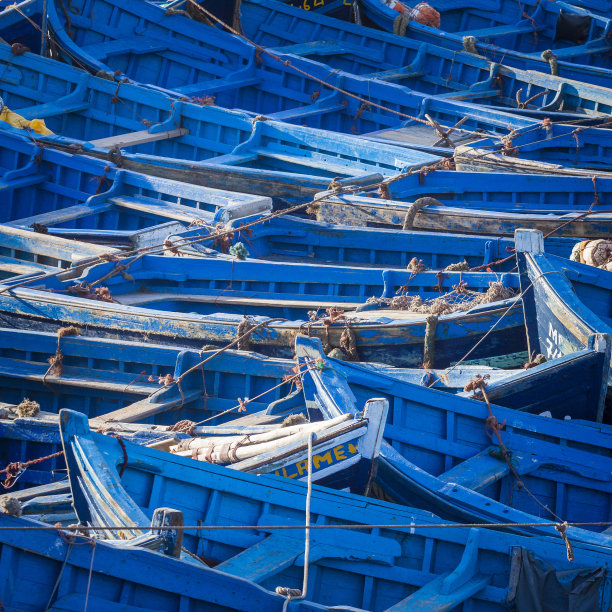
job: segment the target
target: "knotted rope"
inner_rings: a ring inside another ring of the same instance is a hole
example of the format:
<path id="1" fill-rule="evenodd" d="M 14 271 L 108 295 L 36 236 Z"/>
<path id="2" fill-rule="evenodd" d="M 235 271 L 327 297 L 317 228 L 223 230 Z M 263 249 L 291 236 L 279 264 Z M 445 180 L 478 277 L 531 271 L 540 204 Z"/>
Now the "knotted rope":
<path id="1" fill-rule="evenodd" d="M 551 75 L 555 76 L 559 75 L 557 56 L 553 53 L 551 49 L 546 49 L 541 54 L 542 59 L 549 63 L 551 72 Z"/>
<path id="2" fill-rule="evenodd" d="M 246 351 L 250 350 L 250 334 L 253 329 L 254 325 L 245 316 L 240 322 L 237 328 L 237 346 L 238 350 Z"/>
<path id="3" fill-rule="evenodd" d="M 473 36 L 464 36 L 462 40 L 464 49 L 468 53 L 476 55 L 479 55 L 476 45 L 477 39 Z"/>
<path id="4" fill-rule="evenodd" d="M 61 376 L 63 372 L 63 359 L 64 355 L 61 349 L 61 341 L 63 337 L 81 335 L 81 330 L 75 326 L 60 327 L 57 336 L 57 346 L 55 354 L 48 358 L 49 366 L 42 379 L 43 384 L 46 384 L 46 380 L 47 376 Z"/>
<path id="5" fill-rule="evenodd" d="M 407 15 L 400 12 L 394 20 L 393 25 L 393 34 L 401 36 L 405 36 L 408 25 L 410 21 Z"/>
<path id="6" fill-rule="evenodd" d="M 510 472 L 515 479 L 518 488 L 522 490 L 537 504 L 555 518 L 558 522 L 555 527 L 563 539 L 566 546 L 566 550 L 568 561 L 574 561 L 574 556 L 571 544 L 566 534 L 566 530 L 568 523 L 564 521 L 551 509 L 534 495 L 525 484 L 520 475 L 512 463 L 510 452 L 503 442 L 500 432 L 505 428 L 506 422 L 499 423 L 493 412 L 488 396 L 485 389 L 487 382 L 482 376 L 472 382 L 472 389 L 479 389 L 487 406 L 489 415 L 485 422 L 485 428 L 487 435 L 491 438 L 495 437 L 498 442 L 501 457 L 507 464 Z"/>
<path id="7" fill-rule="evenodd" d="M 7 476 L 4 482 L 1 483 L 4 489 L 8 489 L 12 488 L 19 478 L 26 470 L 29 467 L 60 456 L 64 454 L 64 450 L 62 450 L 55 453 L 42 457 L 24 462 L 13 462 L 8 464 L 6 468 L 0 470 L 0 474 L 5 473 Z"/>

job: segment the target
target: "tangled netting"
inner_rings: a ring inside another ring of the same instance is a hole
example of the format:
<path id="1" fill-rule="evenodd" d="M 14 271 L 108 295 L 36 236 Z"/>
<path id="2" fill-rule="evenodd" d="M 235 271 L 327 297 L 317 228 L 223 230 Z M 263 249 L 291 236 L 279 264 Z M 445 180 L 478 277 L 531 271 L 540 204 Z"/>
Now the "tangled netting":
<path id="1" fill-rule="evenodd" d="M 467 289 L 464 283 L 454 286 L 453 290 L 438 297 L 424 300 L 419 296 L 411 296 L 404 291 L 405 288 L 400 289 L 401 293 L 391 298 L 368 298 L 367 303 L 375 303 L 384 308 L 407 311 L 416 313 L 441 315 L 468 310 L 478 305 L 494 302 L 511 298 L 517 295 L 516 291 L 503 285 L 499 282 L 491 282 L 486 292 L 478 292 Z"/>
<path id="2" fill-rule="evenodd" d="M 612 240 L 608 239 L 598 239 L 596 240 L 590 240 L 582 241 L 576 244 L 573 249 L 570 258 L 571 260 L 610 271 L 612 270 Z"/>

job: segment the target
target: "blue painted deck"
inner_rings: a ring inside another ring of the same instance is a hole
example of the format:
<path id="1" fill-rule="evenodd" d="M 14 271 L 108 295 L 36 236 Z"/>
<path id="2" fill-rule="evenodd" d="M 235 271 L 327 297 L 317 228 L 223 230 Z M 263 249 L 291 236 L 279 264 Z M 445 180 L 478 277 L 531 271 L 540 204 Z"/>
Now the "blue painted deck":
<path id="1" fill-rule="evenodd" d="M 519 228 L 537 229 L 554 235 L 555 240 L 565 238 L 571 243 L 572 237 L 593 238 L 609 236 L 612 220 L 612 214 L 603 213 L 567 222 L 596 206 L 601 206 L 601 210 L 610 210 L 612 181 L 608 178 L 581 176 L 547 176 L 540 174 L 526 174 L 437 171 L 429 175 L 407 176 L 391 183 L 389 201 L 373 190 L 360 195 L 335 195 L 331 193 L 317 204 L 316 219 L 320 221 L 367 227 L 404 227 L 414 202 L 421 197 L 435 198 L 417 211 L 412 222 L 413 229 L 435 232 L 455 231 L 459 233 L 503 235 L 510 236 Z M 558 249 L 563 243 L 550 244 L 551 251 L 564 256 Z"/>
<path id="2" fill-rule="evenodd" d="M 519 130 L 508 140 L 503 141 L 493 138 L 484 138 L 459 147 L 454 156 L 458 169 L 500 172 L 522 171 L 531 173 L 588 175 L 605 178 L 612 167 L 609 161 L 612 148 L 612 140 L 609 129 L 585 126 L 577 126 L 558 124 L 550 128 L 539 126 L 535 129 Z"/>

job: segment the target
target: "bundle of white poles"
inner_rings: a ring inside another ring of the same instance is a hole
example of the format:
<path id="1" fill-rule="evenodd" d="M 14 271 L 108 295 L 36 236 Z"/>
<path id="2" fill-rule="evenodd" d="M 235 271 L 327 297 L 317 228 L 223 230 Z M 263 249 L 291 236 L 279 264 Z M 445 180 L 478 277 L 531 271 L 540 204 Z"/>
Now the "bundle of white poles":
<path id="1" fill-rule="evenodd" d="M 340 424 L 354 418 L 353 414 L 345 414 L 333 419 L 312 423 L 305 423 L 286 427 L 276 426 L 265 432 L 247 435 L 217 436 L 202 438 L 190 438 L 170 447 L 170 453 L 212 463 L 218 463 L 222 464 L 233 463 L 262 454 L 271 452 L 303 439 L 306 440 L 309 434 L 331 429 Z"/>

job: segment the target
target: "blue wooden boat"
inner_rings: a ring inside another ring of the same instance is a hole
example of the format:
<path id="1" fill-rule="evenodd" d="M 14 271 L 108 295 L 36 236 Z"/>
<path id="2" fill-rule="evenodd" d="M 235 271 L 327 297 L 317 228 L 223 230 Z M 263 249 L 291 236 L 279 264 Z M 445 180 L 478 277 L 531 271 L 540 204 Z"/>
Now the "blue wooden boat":
<path id="1" fill-rule="evenodd" d="M 0 88 L 0 95 L 9 108 L 23 117 L 43 119 L 53 135 L 36 135 L 37 140 L 75 153 L 83 153 L 108 159 L 123 168 L 194 184 L 267 196 L 282 202 L 307 201 L 317 192 L 326 189 L 333 179 L 350 183 L 363 182 L 368 185 L 411 167 L 419 167 L 437 162 L 439 157 L 401 147 L 366 142 L 355 137 L 286 124 L 219 108 L 170 99 L 165 94 L 128 83 L 116 83 L 98 78 L 64 64 L 28 53 L 14 57 L 9 46 L 0 44 L 0 62 L 7 64 Z"/>
<path id="2" fill-rule="evenodd" d="M 536 73 L 505 68 L 470 54 L 458 54 L 426 44 L 412 43 L 406 50 L 402 65 L 413 64 L 418 53 L 422 67 L 439 64 L 434 74 L 417 76 L 398 75 L 398 63 L 383 67 L 373 55 L 344 51 L 339 43 L 300 38 L 307 30 L 301 26 L 286 34 L 292 44 L 303 43 L 304 55 L 329 63 L 335 70 L 293 55 L 279 54 L 276 59 L 234 36 L 197 21 L 150 4 L 127 6 L 116 0 L 80 0 L 73 3 L 68 20 L 57 0 L 48 4 L 49 22 L 57 46 L 64 50 L 63 58 L 78 66 L 86 65 L 93 73 L 113 75 L 115 81 L 124 77 L 168 91 L 170 95 L 202 98 L 209 95 L 218 106 L 249 111 L 275 119 L 348 133 L 364 134 L 400 126 L 406 119 L 374 108 L 361 108 L 363 103 L 327 87 L 325 83 L 410 115 L 429 115 L 437 121 L 462 121 L 466 130 L 482 129 L 505 135 L 507 126 L 518 123 L 510 117 L 499 117 L 490 111 L 467 106 L 462 110 L 442 102 L 392 87 L 388 77 L 386 84 L 368 81 L 366 89 L 362 80 L 340 71 L 375 76 L 386 69 L 396 75 L 399 83 L 426 94 L 438 94 L 451 101 L 486 103 L 495 106 L 520 108 L 524 113 L 544 109 L 552 118 L 577 113 L 599 115 L 612 113 L 612 97 L 607 90 Z M 516 101 L 533 98 L 531 104 L 521 105 Z M 445 65 L 457 78 L 445 76 Z M 322 58 L 316 52 L 322 48 L 327 51 Z M 97 15 L 93 22 L 87 15 Z"/>
<path id="3" fill-rule="evenodd" d="M 545 253 L 540 232 L 524 230 L 516 233 L 517 255 L 522 288 L 525 293 L 525 317 L 530 349 L 538 351 L 552 358 L 565 355 L 584 346 L 587 336 L 594 332 L 609 333 L 612 329 L 608 306 L 612 295 L 612 272 Z"/>
<path id="4" fill-rule="evenodd" d="M 486 332 L 488 339 L 476 346 L 472 359 L 524 350 L 524 338 L 516 329 L 523 324 L 521 304 L 513 294 L 518 283 L 516 275 L 473 272 L 423 272 L 327 266 L 220 259 L 175 258 L 141 255 L 93 266 L 76 278 L 74 274 L 51 277 L 18 277 L 5 284 L 6 289 L 0 293 L 0 310 L 7 321 L 28 329 L 55 330 L 66 324 L 82 325 L 87 335 L 131 339 L 147 339 L 167 344 L 200 348 L 204 342 L 224 346 L 236 339 L 239 326 L 246 345 L 271 356 L 292 357 L 295 334 L 301 330 L 323 338 L 329 349 L 342 347 L 354 359 L 417 367 L 425 359 L 434 367 L 443 367 L 465 355 Z M 422 310 L 410 311 L 413 296 Z M 434 299 L 436 316 L 428 317 Z M 503 315 L 491 334 L 487 331 Z M 428 351 L 424 358 L 424 338 Z"/>
<path id="5" fill-rule="evenodd" d="M 185 433 L 176 432 L 172 426 L 182 419 L 204 424 L 195 426 L 194 433 L 201 436 L 235 433 L 237 427 L 257 428 L 281 423 L 287 416 L 306 411 L 302 394 L 288 378 L 295 376 L 293 361 L 265 358 L 255 353 L 231 350 L 215 355 L 211 350 L 194 351 L 152 344 L 110 340 L 67 334 L 65 330 L 61 335 L 26 330 L 0 329 L 0 465 L 22 462 L 55 454 L 61 447 L 56 416 L 62 407 L 77 408 L 89 417 L 93 427 L 106 433 L 115 433 L 140 444 L 162 443 L 188 437 Z M 477 366 L 459 366 L 449 370 L 406 370 L 370 363 L 378 372 L 391 370 L 394 377 L 422 385 L 428 384 L 453 393 L 459 393 L 474 376 L 486 374 L 491 384 L 511 376 L 513 371 Z M 13 488 L 53 483 L 65 477 L 62 457 L 53 457 L 24 471 Z M 364 377 L 361 368 L 346 369 L 349 377 Z M 240 398 L 250 398 L 244 405 L 246 411 L 237 419 Z M 38 403 L 41 412 L 29 411 L 27 400 Z M 50 359 L 57 366 L 58 347 L 61 352 L 60 367 L 50 368 Z M 207 359 L 203 367 L 188 371 Z"/>
<path id="6" fill-rule="evenodd" d="M 317 517 L 316 525 L 338 525 L 329 529 L 310 529 L 310 553 L 306 597 L 324 605 L 357 607 L 370 610 L 412 609 L 419 607 L 455 608 L 473 605 L 485 610 L 502 610 L 517 597 L 527 596 L 529 590 L 517 563 L 535 563 L 533 554 L 556 570 L 569 570 L 565 546 L 559 538 L 530 538 L 463 527 L 450 528 L 436 527 L 437 517 L 415 509 L 401 507 L 340 492 L 332 494 L 314 485 L 310 503 L 310 514 Z M 270 589 L 279 586 L 300 587 L 303 577 L 304 536 L 303 532 L 305 484 L 265 475 L 255 478 L 247 474 L 231 474 L 217 466 L 194 464 L 190 461 L 126 442 L 127 463 L 117 439 L 91 433 L 84 416 L 65 410 L 61 412 L 62 432 L 69 461 L 74 502 L 79 519 L 99 525 L 119 522 L 125 533 L 146 519 L 158 505 L 172 501 L 173 508 L 182 512 L 185 525 L 203 525 L 195 530 L 185 530 L 182 546 L 220 571 L 246 578 Z M 608 607 L 608 553 L 600 547 L 589 547 L 577 542 L 574 548 L 576 579 L 587 567 L 595 585 L 593 596 L 598 608 Z M 341 526 L 355 523 L 385 525 L 384 529 L 347 530 Z M 299 529 L 279 532 L 273 529 L 274 525 L 295 526 Z M 205 528 L 229 524 L 235 526 L 232 531 Z M 235 529 L 252 524 L 256 529 Z M 118 468 L 123 464 L 125 468 L 120 478 Z M 363 589 L 364 582 L 370 583 L 372 588 Z M 95 504 L 94 499 L 104 500 L 104 504 Z"/>
<path id="7" fill-rule="evenodd" d="M 565 409 L 580 417 L 590 417 L 585 392 L 590 393 L 591 409 L 603 410 L 610 345 L 609 336 L 592 337 L 590 357 L 581 351 L 570 357 L 587 360 L 584 375 L 578 377 L 585 385 L 577 385 L 574 376 L 563 376 L 559 367 L 564 360 L 547 362 L 537 372 L 516 374 L 523 379 L 515 394 L 504 398 L 510 407 L 514 399 L 537 403 L 538 411 L 548 406 L 557 418 L 545 417 L 496 405 L 496 390 L 491 388 L 491 413 L 485 402 L 447 394 L 403 382 L 381 373 L 365 372 L 361 382 L 347 382 L 343 371 L 353 365 L 339 364 L 327 357 L 325 367 L 305 374 L 304 391 L 311 410 L 319 410 L 324 418 L 359 409 L 363 397 L 373 394 L 389 399 L 390 409 L 376 480 L 390 500 L 408 504 L 415 504 L 448 519 L 470 522 L 518 523 L 520 531 L 540 534 L 550 532 L 544 524 L 553 521 L 609 522 L 612 485 L 610 478 L 612 430 L 610 426 L 563 420 Z M 610 536 L 604 527 L 593 526 L 574 532 L 575 539 L 593 544 L 610 546 Z M 299 337 L 296 349 L 300 359 L 322 358 L 321 346 L 316 340 Z M 500 439 L 509 455 L 507 462 L 492 428 L 500 423 Z"/>
<path id="8" fill-rule="evenodd" d="M 305 600 L 292 601 L 285 609 L 286 598 L 240 577 L 217 571 L 204 565 L 174 558 L 168 554 L 143 549 L 124 541 L 94 542 L 90 539 L 73 533 L 59 533 L 55 530 L 41 531 L 25 531 L 45 526 L 37 521 L 0 514 L 0 544 L 5 552 L 0 563 L 0 570 L 5 575 L 15 572 L 14 579 L 2 581 L 0 588 L 0 597 L 6 610 L 24 610 L 31 611 L 43 609 L 69 611 L 87 610 L 96 611 L 121 609 L 126 612 L 144 611 L 143 602 L 152 602 L 153 609 L 166 612 L 171 612 L 185 606 L 194 611 L 213 610 L 249 611 L 254 609 L 282 611 L 286 609 L 298 612 L 322 612 L 330 609 Z M 149 540 L 154 539 L 154 532 L 147 534 Z M 14 572 L 17 567 L 30 570 Z"/>
<path id="9" fill-rule="evenodd" d="M 0 133 L 1 189 L 9 204 L 0 213 L 0 221 L 16 228 L 30 228 L 34 225 L 47 233 L 38 236 L 54 235 L 135 248 L 161 245 L 168 236 L 179 233 L 182 240 L 207 234 L 206 226 L 185 233 L 185 228 L 196 222 L 211 226 L 271 209 L 271 200 L 265 197 L 215 190 L 142 175 L 110 166 L 103 161 L 36 146 L 28 140 L 8 133 Z M 264 257 L 273 247 L 284 261 L 298 255 L 296 248 L 304 252 L 305 247 L 289 247 L 288 243 L 298 241 L 320 251 L 317 257 L 309 256 L 308 262 L 405 268 L 415 255 L 429 267 L 438 269 L 467 259 L 471 267 L 485 264 L 505 256 L 511 241 L 492 237 L 447 236 L 432 245 L 426 234 L 396 233 L 383 230 L 366 230 L 357 238 L 354 229 L 321 225 L 294 217 L 273 219 L 252 228 L 249 236 L 237 233 L 235 241 L 247 242 L 251 257 Z M 574 243 L 556 240 L 547 244 L 560 256 L 568 256 Z M 196 243 L 187 249 L 190 254 L 212 255 L 210 243 Z M 274 232 L 282 232 L 285 236 L 276 238 L 276 248 L 271 245 Z M 279 239 L 287 245 L 283 251 L 278 251 Z M 31 237 L 30 244 L 35 245 L 35 237 Z"/>
<path id="10" fill-rule="evenodd" d="M 520 6 L 511 1 L 501 1 L 494 3 L 480 2 L 473 0 L 459 5 L 436 0 L 430 4 L 440 13 L 440 29 L 421 24 L 402 16 L 381 0 L 364 0 L 362 4 L 363 14 L 378 26 L 388 31 L 404 30 L 412 38 L 418 40 L 436 40 L 440 45 L 450 41 L 464 45 L 464 37 L 474 37 L 478 53 L 496 52 L 497 56 L 504 56 L 504 62 L 515 54 L 539 57 L 545 51 L 552 51 L 556 57 L 568 62 L 607 69 L 612 66 L 607 55 L 608 46 L 606 40 L 610 30 L 609 18 L 557 0 L 552 0 L 543 4 L 533 0 L 522 2 Z"/>
<path id="11" fill-rule="evenodd" d="M 89 417 L 108 427 L 114 422 L 169 426 L 180 420 L 205 421 L 216 428 L 235 416 L 236 411 L 225 412 L 237 405 L 237 397 L 251 398 L 246 404 L 245 419 L 266 410 L 268 415 L 261 424 L 273 423 L 283 419 L 299 406 L 299 398 L 286 398 L 295 393 L 290 381 L 283 385 L 283 381 L 292 375 L 293 361 L 266 357 L 254 352 L 230 350 L 217 355 L 205 365 L 203 379 L 200 367 L 192 374 L 182 378 L 188 370 L 213 354 L 213 350 L 194 351 L 178 347 L 104 339 L 63 333 L 59 339 L 63 368 L 50 371 L 49 359 L 57 354 L 58 334 L 0 327 L 0 400 L 4 408 L 3 417 L 13 421 L 18 413 L 16 407 L 26 398 L 38 403 L 42 413 L 57 413 L 61 407 L 78 408 Z M 368 364 L 369 368 L 385 372 L 392 370 L 393 376 L 415 384 L 429 384 L 453 393 L 461 391 L 476 374 L 487 374 L 491 383 L 513 376 L 514 371 L 480 366 L 456 366 L 449 370 L 428 370 L 436 380 L 428 380 L 422 370 L 393 368 L 380 364 Z M 16 446 L 1 457 L 9 461 L 12 452 L 18 453 L 18 460 L 23 462 L 33 457 L 20 454 Z M 176 382 L 181 377 L 182 396 Z M 160 387 L 159 379 L 170 384 Z M 36 350 L 31 349 L 36 338 Z"/>
<path id="12" fill-rule="evenodd" d="M 401 36 L 327 17 L 316 11 L 305 11 L 274 0 L 241 0 L 241 27 L 248 38 L 257 44 L 282 52 L 305 55 L 351 73 L 367 75 L 404 83 L 412 88 L 415 78 L 422 84 L 431 83 L 435 86 L 445 86 L 442 75 L 453 74 L 453 56 L 458 67 L 466 66 L 465 78 L 460 71 L 457 80 L 465 85 L 464 90 L 484 79 L 466 69 L 474 65 L 468 56 L 478 57 L 466 52 L 461 38 L 440 30 L 425 27 L 412 21 L 407 26 L 408 35 Z M 540 73 L 549 73 L 552 67 L 538 53 L 521 53 L 506 49 L 502 52 L 495 46 L 477 38 L 475 45 L 480 57 L 494 63 Z M 563 79 L 610 87 L 610 70 L 574 63 L 560 55 L 555 59 L 556 70 Z M 207 0 L 202 5 L 213 10 L 228 24 L 232 19 L 220 11 L 218 0 Z M 464 6 L 455 5 L 458 15 L 462 14 Z M 439 48 L 451 53 L 450 60 Z M 423 61 L 431 55 L 436 61 Z M 516 3 L 512 10 L 519 12 Z M 422 48 L 421 56 L 414 56 Z M 325 45 L 315 41 L 328 41 Z M 564 95 L 571 95 L 571 88 Z"/>
<path id="13" fill-rule="evenodd" d="M 604 212 L 583 217 L 577 212 L 572 213 L 553 211 L 546 213 L 514 212 L 490 211 L 491 210 L 448 206 L 433 198 L 428 200 L 428 204 L 418 208 L 418 213 L 414 215 L 416 204 L 392 200 L 385 200 L 355 196 L 344 197 L 333 196 L 322 201 L 317 210 L 317 219 L 321 221 L 361 226 L 396 226 L 436 232 L 452 230 L 463 233 L 511 235 L 520 228 L 530 228 L 561 236 L 588 238 L 600 238 L 609 236 L 612 228 L 612 214 Z"/>
<path id="14" fill-rule="evenodd" d="M 307 262 L 313 264 L 362 266 L 406 269 L 414 257 L 429 269 L 442 270 L 449 266 L 455 267 L 464 263 L 466 269 L 487 265 L 507 257 L 514 247 L 512 239 L 490 235 L 466 235 L 437 232 L 434 242 L 430 233 L 419 231 L 398 231 L 375 227 L 367 228 L 308 220 L 286 214 L 282 217 L 272 217 L 242 231 L 241 226 L 252 219 L 247 218 L 230 222 L 226 227 L 234 230 L 232 239 L 235 246 L 239 241 L 247 248 L 249 257 L 271 261 Z M 546 247 L 555 254 L 568 257 L 575 243 L 572 238 L 549 238 Z M 210 243 L 203 242 L 177 248 L 185 253 L 210 252 Z M 516 265 L 513 259 L 494 268 L 499 271 L 508 271 Z M 213 243 L 213 247 L 227 254 L 229 245 Z M 195 231 L 188 230 L 179 236 L 184 240 L 197 235 Z M 175 244 L 182 244 L 176 239 Z"/>
<path id="15" fill-rule="evenodd" d="M 281 411 L 273 404 L 265 410 L 251 415 L 235 417 L 222 425 L 211 425 L 204 420 L 179 430 L 187 421 L 177 421 L 180 428 L 132 423 L 138 414 L 144 414 L 143 401 L 90 421 L 92 427 L 104 433 L 199 462 L 226 466 L 229 470 L 255 474 L 275 474 L 289 479 L 308 480 L 309 443 L 312 451 L 312 482 L 357 494 L 369 494 L 373 485 L 388 407 L 386 400 L 370 400 L 359 417 L 345 414 L 329 420 L 309 422 L 300 393 L 284 398 L 284 404 L 293 404 L 290 410 Z M 7 419 L 2 419 L 2 440 L 13 448 L 27 440 L 29 451 L 62 446 L 58 433 L 58 415 L 41 413 L 31 417 L 18 417 L 19 409 Z M 53 471 L 38 467 L 35 474 L 28 474 L 28 483 L 41 479 L 48 488 L 49 479 L 54 485 L 54 493 L 59 494 L 65 476 L 64 457 L 58 459 Z M 17 483 L 23 487 L 22 477 L 28 470 L 24 468 L 10 477 L 10 490 Z M 149 413 L 156 409 L 155 402 L 149 402 Z M 182 410 L 176 401 L 173 412 Z M 128 422 L 120 421 L 124 415 L 128 417 Z"/>
<path id="16" fill-rule="evenodd" d="M 37 146 L 27 138 L 0 130 L 0 190 L 4 205 L 0 211 L 0 223 L 6 224 L 0 232 L 34 228 L 41 240 L 58 236 L 133 248 L 159 246 L 169 234 L 184 231 L 190 224 L 201 223 L 213 225 L 256 213 L 269 212 L 273 206 L 270 198 L 213 189 L 147 176 L 121 169 L 103 161 Z"/>
<path id="17" fill-rule="evenodd" d="M 405 176 L 389 185 L 389 199 L 383 199 L 379 193 L 372 190 L 361 195 L 336 195 L 331 192 L 316 204 L 316 216 L 318 221 L 358 226 L 383 227 L 394 227 L 442 232 L 452 230 L 463 233 L 482 233 L 494 235 L 509 235 L 519 228 L 536 228 L 556 236 L 603 237 L 609 236 L 611 215 L 607 203 L 612 203 L 612 182 L 609 178 L 580 176 L 550 176 L 522 174 L 437 171 L 429 175 Z M 580 217 L 595 206 L 601 207 L 602 213 Z"/>
<path id="18" fill-rule="evenodd" d="M 610 176 L 609 172 L 612 168 L 609 162 L 609 156 L 612 149 L 612 141 L 609 130 L 604 123 L 600 129 L 596 127 L 557 124 L 551 128 L 541 125 L 531 129 L 513 132 L 503 139 L 485 138 L 457 147 L 454 154 L 457 169 L 464 170 L 541 173 L 550 174 L 585 175 L 600 177 Z"/>

